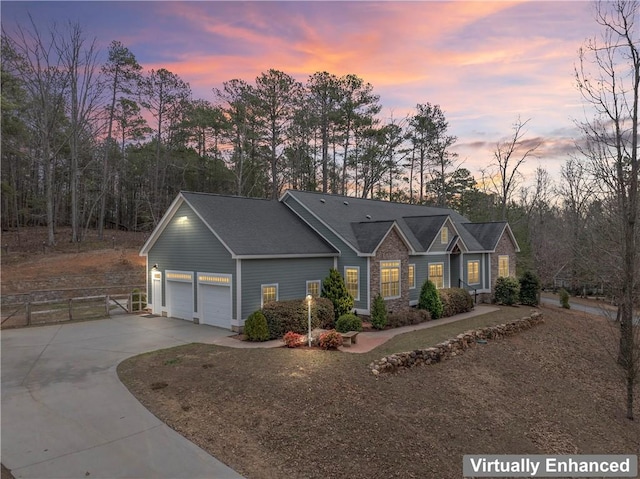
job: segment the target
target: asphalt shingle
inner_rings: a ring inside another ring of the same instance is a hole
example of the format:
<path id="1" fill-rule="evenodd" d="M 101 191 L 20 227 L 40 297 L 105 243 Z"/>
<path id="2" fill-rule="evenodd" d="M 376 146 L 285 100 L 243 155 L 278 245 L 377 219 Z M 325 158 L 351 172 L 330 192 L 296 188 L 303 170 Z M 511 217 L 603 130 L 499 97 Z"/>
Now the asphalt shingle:
<path id="1" fill-rule="evenodd" d="M 336 250 L 310 228 L 286 206 L 278 201 L 232 196 L 187 192 L 181 192 L 184 199 L 204 221 L 237 256 L 275 256 L 298 255 L 330 255 L 337 254 Z"/>

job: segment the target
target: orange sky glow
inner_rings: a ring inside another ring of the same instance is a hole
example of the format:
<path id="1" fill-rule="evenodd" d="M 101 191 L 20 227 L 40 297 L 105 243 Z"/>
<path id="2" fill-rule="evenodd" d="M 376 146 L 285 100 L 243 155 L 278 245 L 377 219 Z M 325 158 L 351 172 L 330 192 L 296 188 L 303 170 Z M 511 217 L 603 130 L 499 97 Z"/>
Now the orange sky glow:
<path id="1" fill-rule="evenodd" d="M 459 137 L 455 149 L 465 166 L 475 174 L 492 163 L 496 143 L 511 135 L 514 121 L 529 119 L 526 137 L 544 142 L 536 158 L 528 160 L 524 172 L 530 177 L 538 165 L 555 174 L 569 154 L 579 134 L 574 121 L 584 119 L 583 104 L 572 79 L 579 49 L 586 39 L 598 34 L 591 3 L 582 1 L 496 2 L 464 1 L 380 2 L 87 2 L 2 2 L 3 29 L 26 22 L 29 11 L 37 23 L 79 21 L 89 37 L 95 36 L 104 51 L 112 40 L 119 40 L 131 50 L 146 70 L 165 68 L 177 74 L 191 85 L 194 98 L 216 101 L 211 89 L 221 87 L 223 82 L 237 77 L 251 83 L 259 74 L 272 68 L 284 71 L 303 82 L 318 70 L 340 75 L 354 73 L 370 83 L 381 99 L 383 118 L 399 118 L 411 113 L 417 103 L 439 104 L 449 121 L 450 133 Z"/>

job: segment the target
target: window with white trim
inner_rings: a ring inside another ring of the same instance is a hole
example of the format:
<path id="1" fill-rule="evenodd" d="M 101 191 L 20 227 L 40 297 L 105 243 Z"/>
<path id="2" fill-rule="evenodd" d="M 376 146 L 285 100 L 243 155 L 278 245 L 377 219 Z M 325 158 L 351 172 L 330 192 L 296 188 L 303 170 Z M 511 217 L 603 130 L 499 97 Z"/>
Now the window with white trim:
<path id="1" fill-rule="evenodd" d="M 380 282 L 381 294 L 384 299 L 396 298 L 400 296 L 401 287 L 400 286 L 400 261 L 382 261 L 380 264 Z"/>
<path id="2" fill-rule="evenodd" d="M 471 260 L 467 262 L 467 280 L 468 284 L 480 284 L 479 267 L 480 263 L 479 260 Z"/>
<path id="3" fill-rule="evenodd" d="M 321 288 L 321 281 L 319 280 L 314 280 L 312 281 L 307 281 L 306 284 L 306 295 L 310 295 L 313 297 L 318 297 L 320 296 Z"/>
<path id="4" fill-rule="evenodd" d="M 431 282 L 433 282 L 437 289 L 440 289 L 444 287 L 444 263 L 429 263 L 428 277 Z"/>
<path id="5" fill-rule="evenodd" d="M 278 300 L 278 284 L 266 284 L 262 285 L 261 302 L 261 307 L 268 303 Z"/>
<path id="6" fill-rule="evenodd" d="M 409 289 L 414 289 L 416 288 L 415 269 L 415 264 L 409 264 L 408 267 L 408 279 Z"/>
<path id="7" fill-rule="evenodd" d="M 359 267 L 352 267 L 346 266 L 344 269 L 344 279 L 347 290 L 356 301 L 359 300 Z"/>
<path id="8" fill-rule="evenodd" d="M 501 277 L 509 277 L 510 275 L 509 262 L 509 256 L 507 255 L 499 255 L 498 258 L 498 276 Z"/>
<path id="9" fill-rule="evenodd" d="M 447 226 L 443 226 L 440 233 L 440 240 L 441 244 L 448 244 L 449 233 L 448 228 Z"/>

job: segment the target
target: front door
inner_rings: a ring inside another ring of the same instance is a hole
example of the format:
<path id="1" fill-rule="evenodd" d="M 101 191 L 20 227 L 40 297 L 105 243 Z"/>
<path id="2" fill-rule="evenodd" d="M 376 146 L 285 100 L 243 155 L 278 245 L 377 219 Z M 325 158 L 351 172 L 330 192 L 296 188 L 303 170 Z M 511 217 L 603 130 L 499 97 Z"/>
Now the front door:
<path id="1" fill-rule="evenodd" d="M 161 314 L 162 306 L 162 273 L 158 271 L 154 271 L 152 277 L 152 313 L 159 315 Z"/>

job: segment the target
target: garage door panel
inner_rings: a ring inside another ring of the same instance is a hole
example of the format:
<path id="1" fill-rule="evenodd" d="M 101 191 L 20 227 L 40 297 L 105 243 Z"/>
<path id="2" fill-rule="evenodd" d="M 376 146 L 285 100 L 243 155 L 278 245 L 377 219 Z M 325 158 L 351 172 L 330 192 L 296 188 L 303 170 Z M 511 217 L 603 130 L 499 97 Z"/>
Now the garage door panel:
<path id="1" fill-rule="evenodd" d="M 167 284 L 168 308 L 169 316 L 182 319 L 193 320 L 193 290 L 192 283 L 173 281 L 168 281 Z"/>
<path id="2" fill-rule="evenodd" d="M 229 286 L 204 284 L 200 285 L 199 294 L 201 305 L 201 314 L 200 323 L 221 327 L 229 329 L 231 324 L 232 307 L 231 290 Z"/>

